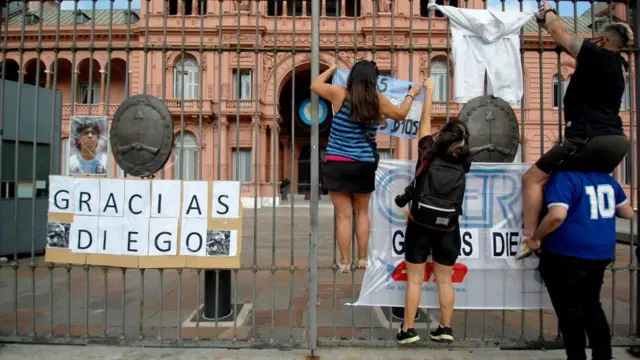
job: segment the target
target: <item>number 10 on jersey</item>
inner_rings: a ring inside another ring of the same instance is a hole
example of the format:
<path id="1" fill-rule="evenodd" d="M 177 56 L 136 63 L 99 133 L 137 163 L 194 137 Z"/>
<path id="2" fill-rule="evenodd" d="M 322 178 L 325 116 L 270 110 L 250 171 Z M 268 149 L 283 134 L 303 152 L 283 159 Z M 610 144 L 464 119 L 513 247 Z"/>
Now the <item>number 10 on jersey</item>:
<path id="1" fill-rule="evenodd" d="M 595 220 L 599 218 L 611 218 L 615 216 L 615 193 L 613 187 L 608 184 L 603 184 L 596 187 L 592 186 L 585 186 L 585 190 L 590 202 L 590 219 Z"/>

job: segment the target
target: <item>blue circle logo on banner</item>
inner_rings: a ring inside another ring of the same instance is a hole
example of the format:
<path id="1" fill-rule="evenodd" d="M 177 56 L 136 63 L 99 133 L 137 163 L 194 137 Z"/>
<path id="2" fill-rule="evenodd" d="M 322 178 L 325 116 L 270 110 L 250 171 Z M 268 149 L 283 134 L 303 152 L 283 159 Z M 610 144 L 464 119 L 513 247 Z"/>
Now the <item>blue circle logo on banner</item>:
<path id="1" fill-rule="evenodd" d="M 299 110 L 299 115 L 302 120 L 306 125 L 311 126 L 311 103 L 310 98 L 306 98 L 301 104 Z M 321 124 L 326 120 L 328 112 L 328 108 L 326 102 L 320 99 L 319 103 L 320 107 L 319 124 Z"/>

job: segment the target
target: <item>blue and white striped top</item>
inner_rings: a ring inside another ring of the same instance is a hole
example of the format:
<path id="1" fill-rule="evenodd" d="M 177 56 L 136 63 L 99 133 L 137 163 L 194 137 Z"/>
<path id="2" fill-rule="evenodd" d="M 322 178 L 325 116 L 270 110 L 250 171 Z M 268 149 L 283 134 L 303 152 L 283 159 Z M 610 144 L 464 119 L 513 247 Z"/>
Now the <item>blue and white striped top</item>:
<path id="1" fill-rule="evenodd" d="M 367 141 L 366 136 L 370 136 L 369 137 L 375 145 L 375 138 L 379 125 L 361 125 L 356 123 L 351 120 L 350 108 L 346 99 L 338 112 L 333 117 L 328 144 L 326 150 L 326 155 L 337 155 L 347 157 L 360 162 L 375 162 L 374 153 L 369 141 Z"/>

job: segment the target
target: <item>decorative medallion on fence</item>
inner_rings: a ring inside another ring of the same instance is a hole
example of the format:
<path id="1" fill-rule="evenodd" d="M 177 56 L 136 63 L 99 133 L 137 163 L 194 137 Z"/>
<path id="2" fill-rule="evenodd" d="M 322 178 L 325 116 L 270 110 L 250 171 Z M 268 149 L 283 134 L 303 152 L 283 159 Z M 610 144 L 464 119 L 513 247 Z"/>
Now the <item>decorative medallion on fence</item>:
<path id="1" fill-rule="evenodd" d="M 517 117 L 510 105 L 504 100 L 493 95 L 475 97 L 465 104 L 460 112 L 459 119 L 466 122 L 470 134 L 469 141 L 474 162 L 513 162 L 516 156 L 520 142 L 520 137 Z"/>
<path id="2" fill-rule="evenodd" d="M 46 262 L 58 263 L 83 264 L 129 268 L 239 268 L 242 238 L 242 206 L 240 200 L 240 182 L 230 181 L 195 181 L 114 179 L 61 176 L 52 175 L 49 179 L 50 183 L 47 237 Z"/>
<path id="3" fill-rule="evenodd" d="M 110 134 L 110 141 L 115 161 L 125 173 L 140 177 L 150 177 L 164 166 L 172 152 L 174 135 L 171 114 L 163 102 L 153 96 L 142 94 L 127 98 L 118 108 L 114 116 Z"/>

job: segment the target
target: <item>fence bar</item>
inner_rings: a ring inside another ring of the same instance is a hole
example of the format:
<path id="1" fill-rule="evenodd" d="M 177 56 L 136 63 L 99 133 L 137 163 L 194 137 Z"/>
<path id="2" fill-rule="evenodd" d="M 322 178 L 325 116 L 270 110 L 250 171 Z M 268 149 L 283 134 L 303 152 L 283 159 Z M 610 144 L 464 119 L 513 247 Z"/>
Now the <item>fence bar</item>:
<path id="1" fill-rule="evenodd" d="M 635 121 L 636 129 L 636 139 L 640 142 L 640 112 L 638 109 L 640 102 L 640 78 L 640 35 L 637 30 L 640 29 L 640 0 L 630 2 L 631 7 L 632 7 L 634 35 L 634 51 L 635 55 L 634 60 L 635 84 L 635 104 L 636 108 L 635 117 L 630 120 Z M 636 304 L 635 302 L 636 316 L 635 322 L 636 328 L 636 336 L 640 336 L 640 295 L 636 292 Z M 636 146 L 635 153 L 634 173 L 636 172 L 640 163 L 640 146 Z M 637 240 L 633 239 L 640 235 L 640 221 L 636 221 L 636 227 L 637 235 L 633 237 L 633 232 L 631 232 L 631 242 L 636 241 L 636 246 L 638 245 Z M 637 272 L 637 265 L 636 267 L 636 291 L 640 291 L 640 277 Z M 640 187 L 636 187 L 636 199 L 640 199 Z M 636 265 L 639 263 L 636 260 Z"/>
<path id="2" fill-rule="evenodd" d="M 317 250 L 318 242 L 318 201 L 319 191 L 318 187 L 319 181 L 319 126 L 318 122 L 319 118 L 319 98 L 317 94 L 311 92 L 311 180 L 310 235 L 310 249 L 309 256 L 310 278 L 309 301 L 309 344 L 312 354 L 317 347 L 317 327 L 313 325 L 317 324 L 318 276 L 318 254 Z M 312 8 L 312 27 L 311 44 L 312 55 L 311 62 L 311 78 L 314 79 L 319 75 L 319 47 L 320 41 L 319 30 L 320 0 L 311 0 Z"/>

